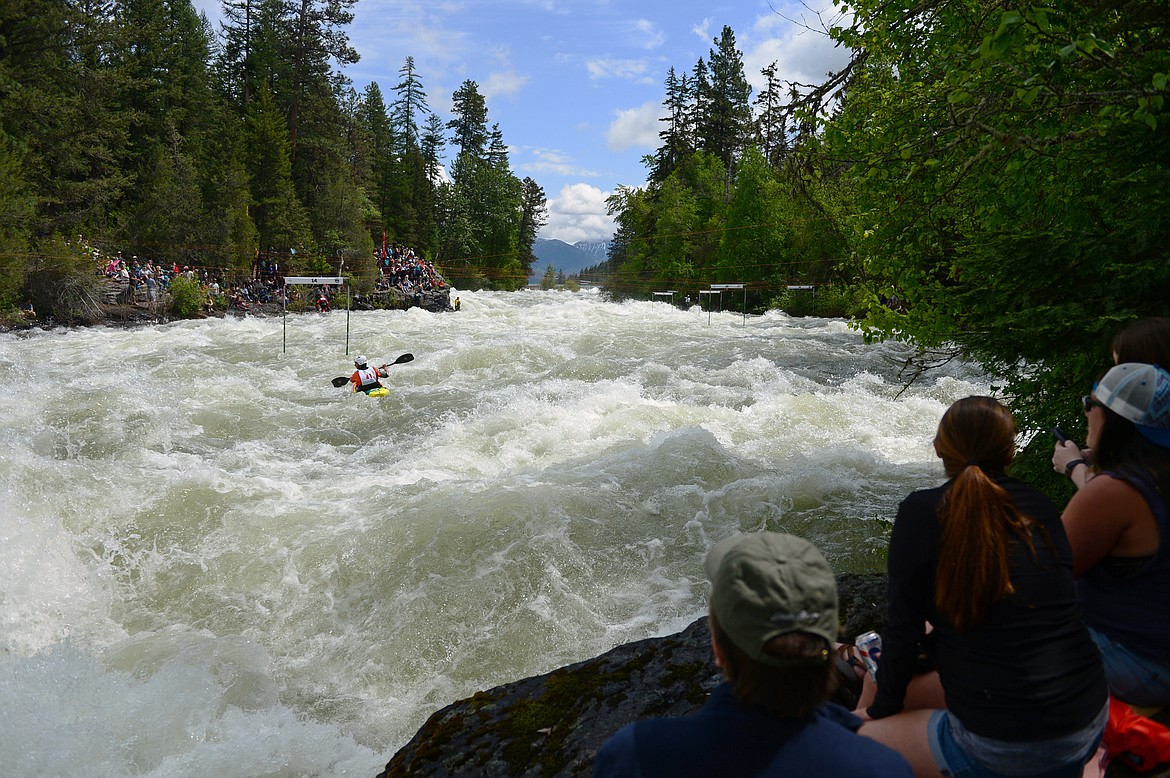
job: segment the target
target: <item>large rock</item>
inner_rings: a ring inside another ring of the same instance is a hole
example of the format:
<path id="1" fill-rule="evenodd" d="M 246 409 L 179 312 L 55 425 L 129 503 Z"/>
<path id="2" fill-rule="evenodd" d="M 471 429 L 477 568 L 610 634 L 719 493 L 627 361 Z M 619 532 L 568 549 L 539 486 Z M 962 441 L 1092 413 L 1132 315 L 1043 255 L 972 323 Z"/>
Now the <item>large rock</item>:
<path id="1" fill-rule="evenodd" d="M 625 724 L 653 716 L 681 716 L 697 711 L 719 679 L 712 657 L 705 618 L 699 618 L 679 634 L 622 645 L 601 656 L 539 676 L 500 686 L 455 703 L 435 712 L 412 739 L 390 760 L 381 776 L 590 776 L 594 754 L 603 742 Z M 842 635 L 848 639 L 884 624 L 885 576 L 843 575 L 839 577 Z"/>

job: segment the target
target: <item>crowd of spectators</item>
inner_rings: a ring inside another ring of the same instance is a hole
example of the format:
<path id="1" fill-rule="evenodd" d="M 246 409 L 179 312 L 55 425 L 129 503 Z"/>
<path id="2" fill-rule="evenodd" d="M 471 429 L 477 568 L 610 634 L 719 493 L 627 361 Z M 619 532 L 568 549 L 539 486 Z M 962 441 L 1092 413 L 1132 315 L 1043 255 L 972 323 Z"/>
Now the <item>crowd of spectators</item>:
<path id="1" fill-rule="evenodd" d="M 94 261 L 99 275 L 118 285 L 116 303 L 144 305 L 152 308 L 159 304 L 173 279 L 182 276 L 200 284 L 206 295 L 205 311 L 226 310 L 247 311 L 258 305 L 274 304 L 280 306 L 305 300 L 322 313 L 331 310 L 340 287 L 326 284 L 305 288 L 284 285 L 285 269 L 276 261 L 260 257 L 253 264 L 248 278 L 229 277 L 223 268 L 203 268 L 164 263 L 134 255 L 127 258 L 119 251 L 111 255 L 86 244 L 79 238 Z M 446 283 L 433 264 L 417 255 L 413 248 L 396 245 L 376 251 L 374 257 L 378 272 L 374 291 L 380 293 L 396 290 L 405 298 L 419 303 L 423 293 L 447 289 Z"/>
<path id="2" fill-rule="evenodd" d="M 379 277 L 375 285 L 375 291 L 385 291 L 393 288 L 408 296 L 421 293 L 445 289 L 446 283 L 432 263 L 417 256 L 412 248 L 395 245 L 391 247 L 384 247 L 374 255 L 379 271 Z"/>

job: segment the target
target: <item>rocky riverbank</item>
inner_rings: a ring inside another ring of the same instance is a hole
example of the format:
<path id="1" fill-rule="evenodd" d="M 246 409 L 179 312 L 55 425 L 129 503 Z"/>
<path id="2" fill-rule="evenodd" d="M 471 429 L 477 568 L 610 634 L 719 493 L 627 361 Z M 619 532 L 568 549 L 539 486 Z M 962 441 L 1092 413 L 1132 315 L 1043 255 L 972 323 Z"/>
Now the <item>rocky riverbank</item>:
<path id="1" fill-rule="evenodd" d="M 118 294 L 106 295 L 94 302 L 84 324 L 90 326 L 130 327 L 174 321 L 166 305 L 161 303 L 151 304 L 142 301 L 126 302 L 117 300 Z M 386 292 L 355 295 L 352 301 L 352 310 L 392 309 L 401 310 L 416 307 L 437 313 L 453 310 L 450 300 L 450 288 L 409 295 L 397 295 L 391 300 Z M 197 318 L 266 317 L 283 315 L 286 310 L 278 303 L 250 303 L 246 310 L 233 307 L 200 313 Z M 0 318 L 0 331 L 50 329 L 60 324 L 51 319 Z M 319 315 L 316 310 L 298 311 L 290 309 L 287 313 Z M 344 307 L 334 310 L 345 312 Z"/>

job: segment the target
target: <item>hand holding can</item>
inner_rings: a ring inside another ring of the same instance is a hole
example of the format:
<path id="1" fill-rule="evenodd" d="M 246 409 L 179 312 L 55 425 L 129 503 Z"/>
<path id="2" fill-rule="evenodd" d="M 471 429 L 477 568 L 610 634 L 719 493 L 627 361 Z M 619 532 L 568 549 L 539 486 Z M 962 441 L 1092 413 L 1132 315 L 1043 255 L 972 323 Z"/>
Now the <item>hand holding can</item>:
<path id="1" fill-rule="evenodd" d="M 881 653 L 881 636 L 875 631 L 869 631 L 857 636 L 855 642 L 858 652 L 864 662 L 871 677 L 875 680 Z"/>

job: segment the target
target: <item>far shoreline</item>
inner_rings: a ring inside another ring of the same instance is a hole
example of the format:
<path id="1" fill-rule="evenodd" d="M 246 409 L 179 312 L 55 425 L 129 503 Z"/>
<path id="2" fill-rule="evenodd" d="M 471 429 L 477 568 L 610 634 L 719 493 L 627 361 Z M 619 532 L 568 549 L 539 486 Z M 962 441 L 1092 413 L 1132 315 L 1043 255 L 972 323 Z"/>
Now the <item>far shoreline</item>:
<path id="1" fill-rule="evenodd" d="M 140 303 L 108 303 L 102 302 L 95 305 L 102 316 L 90 322 L 64 323 L 39 319 L 0 318 L 0 333 L 18 333 L 36 330 L 49 331 L 63 328 L 67 329 L 101 327 L 123 329 L 209 319 L 246 318 L 250 316 L 260 318 L 274 318 L 285 314 L 318 316 L 347 311 L 345 307 L 337 307 L 326 313 L 315 310 L 287 310 L 279 303 L 253 303 L 245 310 L 232 307 L 225 310 L 204 311 L 193 317 L 173 317 L 168 315 L 165 306 Z M 428 292 L 420 303 L 380 308 L 366 306 L 349 308 L 348 310 L 407 310 L 411 308 L 422 308 L 434 313 L 451 312 L 450 297 L 450 286 L 445 286 L 442 292 L 434 291 Z"/>

